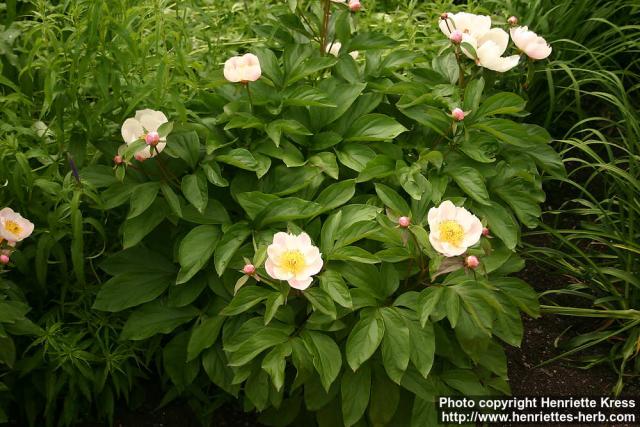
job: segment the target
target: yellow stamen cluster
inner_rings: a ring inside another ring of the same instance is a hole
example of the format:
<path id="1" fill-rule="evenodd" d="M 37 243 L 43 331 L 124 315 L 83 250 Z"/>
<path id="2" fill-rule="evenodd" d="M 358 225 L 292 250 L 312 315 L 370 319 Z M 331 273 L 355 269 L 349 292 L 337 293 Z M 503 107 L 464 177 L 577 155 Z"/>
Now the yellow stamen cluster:
<path id="1" fill-rule="evenodd" d="M 461 246 L 464 238 L 464 230 L 462 226 L 457 222 L 453 220 L 447 220 L 439 223 L 439 232 L 441 240 L 450 244 L 457 247 Z"/>
<path id="2" fill-rule="evenodd" d="M 21 233 L 23 229 L 22 228 L 17 222 L 10 220 L 6 220 L 3 225 L 5 229 L 6 230 L 15 235 L 17 235 Z"/>
<path id="3" fill-rule="evenodd" d="M 283 269 L 292 274 L 296 275 L 300 273 L 304 270 L 305 266 L 305 258 L 303 254 L 298 250 L 291 250 L 283 253 L 281 260 L 282 260 L 281 264 Z"/>

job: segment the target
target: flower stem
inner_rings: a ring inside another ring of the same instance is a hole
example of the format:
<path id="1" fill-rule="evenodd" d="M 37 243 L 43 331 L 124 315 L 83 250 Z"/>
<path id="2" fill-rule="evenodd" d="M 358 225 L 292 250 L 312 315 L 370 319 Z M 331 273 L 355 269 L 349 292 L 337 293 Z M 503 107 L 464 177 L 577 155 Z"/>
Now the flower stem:
<path id="1" fill-rule="evenodd" d="M 330 16 L 331 4 L 331 0 L 324 0 L 324 10 L 323 23 L 320 41 L 321 39 L 320 51 L 322 55 L 326 55 L 326 46 L 328 38 L 328 32 Z"/>
<path id="2" fill-rule="evenodd" d="M 250 107 L 250 112 L 253 113 L 253 103 L 251 91 L 249 86 L 249 82 L 245 83 L 244 84 L 244 85 L 246 89 L 249 101 Z"/>

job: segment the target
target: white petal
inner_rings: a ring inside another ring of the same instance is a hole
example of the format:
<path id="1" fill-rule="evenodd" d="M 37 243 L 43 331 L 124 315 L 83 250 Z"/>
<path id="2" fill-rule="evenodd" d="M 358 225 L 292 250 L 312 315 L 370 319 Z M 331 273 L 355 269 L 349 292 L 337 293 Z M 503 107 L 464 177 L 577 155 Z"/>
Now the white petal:
<path id="1" fill-rule="evenodd" d="M 15 213 L 11 208 L 7 207 L 6 207 L 1 210 L 0 211 L 0 217 L 6 217 Z"/>
<path id="2" fill-rule="evenodd" d="M 121 134 L 123 139 L 125 143 L 130 144 L 135 141 L 141 138 L 144 134 L 144 130 L 140 122 L 134 118 L 126 119 L 121 128 Z"/>
<path id="3" fill-rule="evenodd" d="M 287 244 L 288 238 L 288 234 L 284 232 L 279 232 L 274 235 L 273 240 L 273 245 L 276 245 L 281 246 L 285 249 Z"/>
<path id="4" fill-rule="evenodd" d="M 136 112 L 136 119 L 139 120 L 142 125 L 147 132 L 153 132 L 157 131 L 160 126 L 164 123 L 168 122 L 168 120 L 164 113 L 148 109 L 143 110 Z"/>
<path id="5" fill-rule="evenodd" d="M 509 35 L 503 30 L 499 28 L 494 28 L 478 38 L 478 45 L 481 46 L 485 43 L 490 42 L 490 41 L 496 44 L 497 50 L 497 56 L 501 56 L 505 52 L 508 45 L 509 39 Z"/>
<path id="6" fill-rule="evenodd" d="M 303 272 L 300 276 L 304 277 L 307 276 L 312 276 L 318 273 L 319 273 L 322 268 L 323 264 L 321 257 L 317 257 L 312 263 L 307 266 L 306 267 Z M 295 277 L 298 278 L 300 277 Z"/>
<path id="7" fill-rule="evenodd" d="M 551 54 L 552 50 L 551 45 L 550 47 L 542 37 L 538 37 L 536 41 L 532 43 L 530 43 L 524 51 L 530 58 L 538 60 L 547 58 Z"/>
<path id="8" fill-rule="evenodd" d="M 309 287 L 312 282 L 313 279 L 310 277 L 303 279 L 292 279 L 288 280 L 289 285 L 295 289 L 304 290 Z"/>

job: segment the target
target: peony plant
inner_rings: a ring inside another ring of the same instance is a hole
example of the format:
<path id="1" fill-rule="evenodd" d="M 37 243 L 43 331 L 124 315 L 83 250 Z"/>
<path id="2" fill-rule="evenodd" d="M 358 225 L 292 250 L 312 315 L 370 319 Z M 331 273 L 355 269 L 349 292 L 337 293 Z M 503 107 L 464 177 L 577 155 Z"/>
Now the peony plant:
<path id="1" fill-rule="evenodd" d="M 563 166 L 544 128 L 520 122 L 527 104 L 519 95 L 501 90 L 502 80 L 495 75 L 511 69 L 517 80 L 519 55 L 504 57 L 509 36 L 505 30 L 491 27 L 491 17 L 446 13 L 438 24 L 451 41 L 439 56 L 430 59 L 398 47 L 398 42 L 376 33 L 356 30 L 352 5 L 326 0 L 318 7 L 295 4 L 261 29 L 274 37 L 269 45 L 228 60 L 211 92 L 189 104 L 191 123 L 180 123 L 166 138 L 166 146 L 145 163 L 126 162 L 117 168 L 120 179 L 100 193 L 104 207 L 129 210 L 122 229 L 123 250 L 102 263 L 102 269 L 113 277 L 101 286 L 94 309 L 128 314 L 120 339 L 151 342 L 162 347 L 162 368 L 174 386 L 171 397 L 209 383 L 242 400 L 245 409 L 259 411 L 262 424 L 285 425 L 314 417 L 318 425 L 434 425 L 437 396 L 510 393 L 503 344 L 519 345 L 522 338 L 521 312 L 538 316 L 537 296 L 525 282 L 510 275 L 524 266 L 517 252 L 521 227 L 536 227 L 543 198 L 541 174 L 563 175 Z M 140 127 L 128 134 L 129 154 L 145 148 Z"/>

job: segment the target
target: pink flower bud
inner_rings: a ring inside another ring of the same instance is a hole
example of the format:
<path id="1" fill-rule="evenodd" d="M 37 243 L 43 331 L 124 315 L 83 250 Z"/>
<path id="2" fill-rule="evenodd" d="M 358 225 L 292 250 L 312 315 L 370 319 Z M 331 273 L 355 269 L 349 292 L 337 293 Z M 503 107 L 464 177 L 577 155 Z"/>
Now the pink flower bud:
<path id="1" fill-rule="evenodd" d="M 134 155 L 134 157 L 135 159 L 141 162 L 142 162 L 147 159 L 146 158 L 141 152 L 139 152 Z"/>
<path id="2" fill-rule="evenodd" d="M 409 226 L 411 222 L 410 218 L 405 216 L 403 216 L 398 219 L 398 223 L 400 227 L 405 228 L 409 227 Z"/>
<path id="3" fill-rule="evenodd" d="M 514 26 L 518 25 L 518 18 L 514 16 L 510 16 L 507 21 L 510 26 Z"/>
<path id="4" fill-rule="evenodd" d="M 476 269 L 479 266 L 480 262 L 476 256 L 470 255 L 472 256 L 468 256 L 465 260 L 465 265 L 470 268 L 472 269 Z"/>
<path id="5" fill-rule="evenodd" d="M 487 236 L 488 236 L 490 232 L 489 228 L 485 227 L 482 230 L 482 235 L 486 237 Z"/>
<path id="6" fill-rule="evenodd" d="M 153 131 L 146 134 L 145 139 L 146 144 L 152 146 L 156 146 L 158 143 L 160 139 L 158 132 Z"/>
<path id="7" fill-rule="evenodd" d="M 465 114 L 463 110 L 459 108 L 454 108 L 451 113 L 452 116 L 454 120 L 459 121 L 460 121 L 464 120 L 465 116 Z"/>
<path id="8" fill-rule="evenodd" d="M 360 11 L 361 7 L 361 4 L 359 0 L 350 0 L 348 4 L 348 6 L 351 12 L 356 12 Z"/>
<path id="9" fill-rule="evenodd" d="M 4 254 L 3 254 L 1 255 L 0 256 L 0 263 L 4 264 L 5 265 L 9 263 L 10 261 L 10 257 Z"/>
<path id="10" fill-rule="evenodd" d="M 451 33 L 450 38 L 451 42 L 455 44 L 459 44 L 461 43 L 463 39 L 463 35 L 461 31 L 457 30 L 455 30 Z"/>
<path id="11" fill-rule="evenodd" d="M 447 20 L 448 18 L 448 14 L 449 13 L 445 12 L 441 14 L 440 19 L 443 20 Z"/>
<path id="12" fill-rule="evenodd" d="M 246 264 L 243 268 L 243 273 L 247 275 L 251 275 L 255 274 L 256 270 L 255 266 L 252 264 Z"/>
<path id="13" fill-rule="evenodd" d="M 116 165 L 119 165 L 123 163 L 123 159 L 121 155 L 118 155 L 114 156 L 113 160 Z"/>

